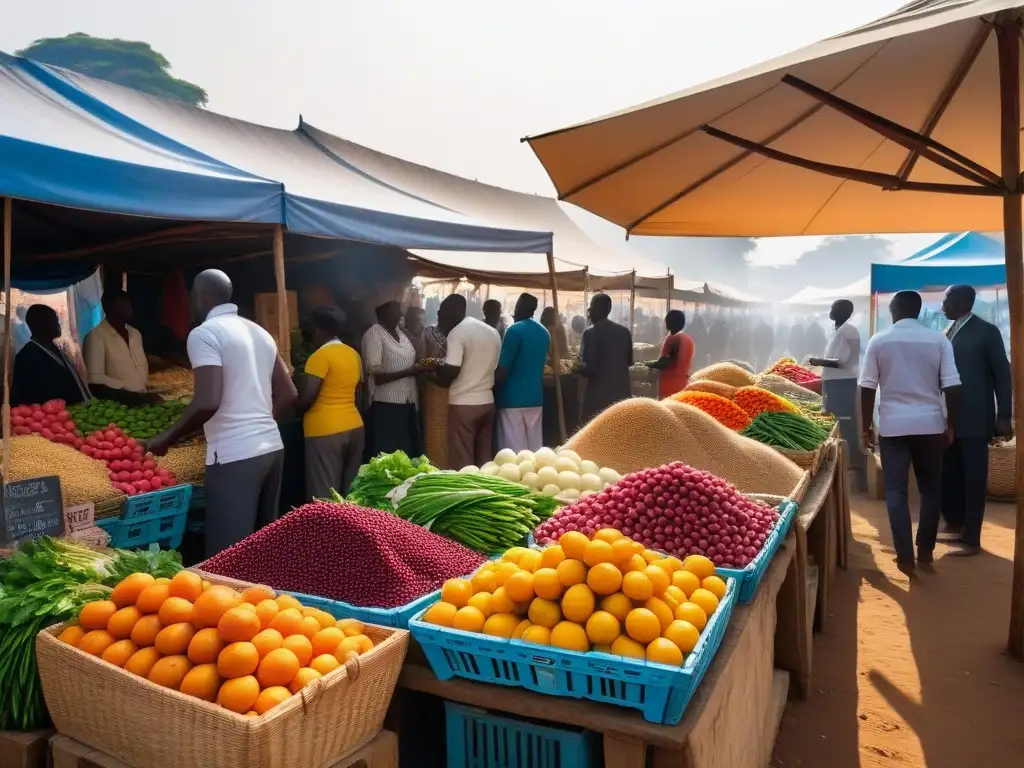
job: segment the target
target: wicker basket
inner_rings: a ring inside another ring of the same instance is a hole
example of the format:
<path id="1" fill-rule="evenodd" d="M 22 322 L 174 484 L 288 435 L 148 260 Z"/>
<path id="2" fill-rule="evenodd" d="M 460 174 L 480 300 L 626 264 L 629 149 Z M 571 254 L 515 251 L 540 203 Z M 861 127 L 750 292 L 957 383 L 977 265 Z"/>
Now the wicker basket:
<path id="1" fill-rule="evenodd" d="M 449 402 L 449 390 L 433 382 L 427 380 L 424 385 L 422 406 L 425 452 L 431 463 L 436 467 L 448 469 L 447 435 Z"/>
<path id="2" fill-rule="evenodd" d="M 832 442 L 839 439 L 838 422 L 833 427 L 825 441 L 812 451 L 794 451 L 775 447 L 775 450 L 802 468 L 808 470 L 812 476 L 816 475 L 826 457 L 830 454 Z"/>
<path id="3" fill-rule="evenodd" d="M 374 648 L 306 686 L 298 693 L 260 717 L 244 717 L 215 705 L 151 683 L 55 639 L 64 624 L 40 632 L 36 640 L 36 653 L 45 701 L 57 731 L 137 768 L 167 768 L 171 766 L 200 766 L 210 768 L 323 768 L 374 737 L 381 729 L 408 648 L 409 632 L 367 625 L 366 633 L 375 643 Z"/>
<path id="4" fill-rule="evenodd" d="M 1002 443 L 993 443 L 989 448 L 988 473 L 987 486 L 989 497 L 996 499 L 1013 499 L 1016 495 L 1016 443 L 1015 439 Z"/>

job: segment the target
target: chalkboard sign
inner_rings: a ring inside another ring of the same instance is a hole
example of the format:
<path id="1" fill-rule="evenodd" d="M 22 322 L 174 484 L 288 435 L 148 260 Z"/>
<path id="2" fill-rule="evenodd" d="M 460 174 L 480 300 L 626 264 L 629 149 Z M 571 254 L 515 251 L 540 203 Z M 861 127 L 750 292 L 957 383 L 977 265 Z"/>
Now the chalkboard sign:
<path id="1" fill-rule="evenodd" d="M 3 484 L 2 507 L 3 527 L 0 531 L 0 543 L 11 548 L 21 542 L 45 535 L 60 536 L 65 528 L 60 482 L 59 477 L 51 476 Z"/>

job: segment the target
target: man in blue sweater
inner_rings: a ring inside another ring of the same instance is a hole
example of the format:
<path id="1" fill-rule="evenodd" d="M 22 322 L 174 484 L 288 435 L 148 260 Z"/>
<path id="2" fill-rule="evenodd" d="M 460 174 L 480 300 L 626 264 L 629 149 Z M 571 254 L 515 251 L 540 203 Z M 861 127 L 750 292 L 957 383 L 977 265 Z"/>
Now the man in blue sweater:
<path id="1" fill-rule="evenodd" d="M 542 414 L 543 410 L 543 375 L 551 339 L 547 329 L 533 318 L 538 306 L 537 297 L 524 292 L 519 298 L 514 311 L 513 324 L 505 331 L 495 379 L 497 393 L 496 400 L 499 411 L 498 424 L 498 446 L 516 451 L 528 450 L 535 451 L 543 446 Z"/>

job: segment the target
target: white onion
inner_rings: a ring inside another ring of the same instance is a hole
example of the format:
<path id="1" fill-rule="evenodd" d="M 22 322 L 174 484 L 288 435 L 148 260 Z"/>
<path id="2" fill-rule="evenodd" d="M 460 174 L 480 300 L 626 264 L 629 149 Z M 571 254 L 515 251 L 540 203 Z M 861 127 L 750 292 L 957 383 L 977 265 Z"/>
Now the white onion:
<path id="1" fill-rule="evenodd" d="M 518 465 L 511 463 L 505 463 L 498 467 L 497 476 L 512 482 L 520 483 L 521 475 Z"/>
<path id="2" fill-rule="evenodd" d="M 537 467 L 553 466 L 556 458 L 555 452 L 550 449 L 545 447 L 534 453 L 534 460 Z"/>
<path id="3" fill-rule="evenodd" d="M 534 454 L 532 451 L 523 449 L 517 455 L 517 460 L 520 464 L 525 461 L 534 461 Z"/>
<path id="4" fill-rule="evenodd" d="M 468 474 L 472 474 L 479 473 L 480 469 L 474 465 L 468 465 L 459 470 L 459 473 Z"/>
<path id="5" fill-rule="evenodd" d="M 537 489 L 539 484 L 538 474 L 534 472 L 522 474 L 519 482 L 526 487 L 533 489 Z"/>
<path id="6" fill-rule="evenodd" d="M 547 484 L 541 489 L 541 493 L 547 496 L 554 497 L 558 496 L 562 491 L 562 490 L 558 485 L 554 484 Z"/>
<path id="7" fill-rule="evenodd" d="M 599 466 L 595 462 L 587 460 L 580 461 L 579 468 L 580 474 L 598 474 L 600 470 Z"/>
<path id="8" fill-rule="evenodd" d="M 581 495 L 578 490 L 569 488 L 571 489 L 563 489 L 559 495 L 555 497 L 560 501 L 571 502 L 577 500 Z"/>
<path id="9" fill-rule="evenodd" d="M 553 465 L 556 471 L 561 472 L 569 471 L 570 472 L 579 473 L 579 467 L 577 462 L 573 462 L 571 458 L 564 456 L 560 457 L 557 457 Z"/>
<path id="10" fill-rule="evenodd" d="M 581 487 L 581 478 L 575 471 L 563 471 L 558 474 L 557 479 L 557 484 L 564 490 L 573 489 L 579 491 Z"/>
<path id="11" fill-rule="evenodd" d="M 599 469 L 598 476 L 606 483 L 612 484 L 618 482 L 622 477 L 613 469 L 606 467 Z"/>
<path id="12" fill-rule="evenodd" d="M 538 483 L 541 487 L 550 484 L 557 484 L 558 472 L 551 466 L 542 466 L 537 469 Z"/>
<path id="13" fill-rule="evenodd" d="M 497 475 L 498 469 L 499 469 L 498 465 L 493 462 L 489 462 L 480 468 L 481 473 L 493 476 Z"/>
<path id="14" fill-rule="evenodd" d="M 521 461 L 518 465 L 521 474 L 535 473 L 537 470 L 535 463 L 532 459 L 526 459 Z"/>
<path id="15" fill-rule="evenodd" d="M 499 466 L 510 463 L 517 463 L 517 456 L 515 452 L 507 448 L 499 451 L 495 457 L 494 462 Z"/>
<path id="16" fill-rule="evenodd" d="M 581 462 L 580 456 L 574 451 L 567 449 L 563 449 L 558 451 L 556 455 L 559 457 L 570 459 L 577 468 Z"/>
<path id="17" fill-rule="evenodd" d="M 580 480 L 582 489 L 588 491 L 600 491 L 604 486 L 604 484 L 599 476 L 591 473 L 581 475 Z"/>

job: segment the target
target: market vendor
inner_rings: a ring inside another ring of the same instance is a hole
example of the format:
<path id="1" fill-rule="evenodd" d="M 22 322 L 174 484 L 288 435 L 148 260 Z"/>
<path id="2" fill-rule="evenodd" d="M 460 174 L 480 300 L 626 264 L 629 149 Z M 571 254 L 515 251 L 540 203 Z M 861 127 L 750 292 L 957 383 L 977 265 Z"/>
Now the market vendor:
<path id="1" fill-rule="evenodd" d="M 824 409 L 836 417 L 844 441 L 848 468 L 856 474 L 856 484 L 862 485 L 867 481 L 864 472 L 864 456 L 861 450 L 857 414 L 857 384 L 860 367 L 861 339 L 859 331 L 850 321 L 854 311 L 853 303 L 845 298 L 832 303 L 829 316 L 834 325 L 834 331 L 824 350 L 823 357 L 808 357 L 808 364 L 822 367 L 822 392 Z"/>
<path id="2" fill-rule="evenodd" d="M 59 317 L 53 308 L 43 304 L 36 304 L 29 307 L 25 314 L 25 321 L 30 333 L 29 340 L 15 357 L 12 381 L 11 404 L 15 406 L 38 404 L 57 399 L 63 400 L 68 406 L 90 400 L 90 391 L 65 351 L 57 342 L 61 335 L 61 327 Z"/>
<path id="3" fill-rule="evenodd" d="M 691 337 L 683 332 L 686 322 L 685 313 L 680 310 L 670 310 L 665 317 L 666 335 L 659 359 L 653 362 L 647 363 L 648 368 L 659 371 L 659 398 L 664 399 L 682 391 L 688 385 L 694 354 L 694 343 Z"/>
<path id="4" fill-rule="evenodd" d="M 98 397 L 135 405 L 159 401 L 159 396 L 148 391 L 149 366 L 140 332 L 129 324 L 132 318 L 132 303 L 127 293 L 119 289 L 106 289 L 101 297 L 105 318 L 85 336 L 83 351 L 89 384 L 94 395 Z"/>
<path id="5" fill-rule="evenodd" d="M 629 369 L 633 362 L 632 336 L 629 330 L 609 319 L 612 308 L 612 300 L 607 294 L 599 293 L 592 297 L 588 313 L 592 325 L 584 333 L 581 343 L 581 366 L 579 372 L 587 381 L 581 413 L 583 423 L 588 422 L 610 405 L 631 397 L 631 385 Z"/>

